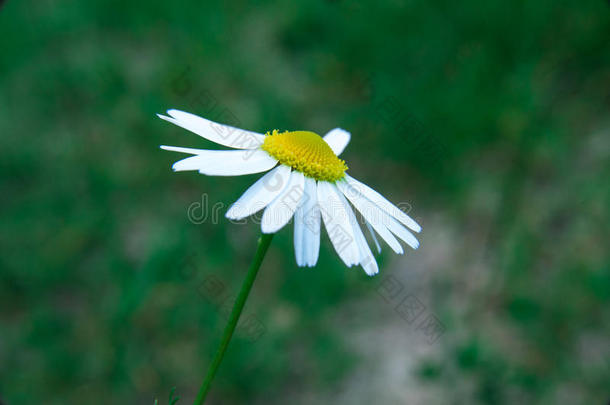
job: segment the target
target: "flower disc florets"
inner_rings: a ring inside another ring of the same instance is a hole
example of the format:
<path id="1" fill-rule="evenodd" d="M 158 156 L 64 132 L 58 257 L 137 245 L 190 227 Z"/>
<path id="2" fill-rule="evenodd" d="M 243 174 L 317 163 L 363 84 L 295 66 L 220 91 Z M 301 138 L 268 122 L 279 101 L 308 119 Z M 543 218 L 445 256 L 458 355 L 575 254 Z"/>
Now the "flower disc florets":
<path id="1" fill-rule="evenodd" d="M 343 178 L 345 173 L 348 168 L 344 161 L 338 158 L 325 141 L 318 135 L 309 131 L 288 131 L 280 133 L 278 130 L 273 130 L 271 133 L 267 132 L 261 148 L 275 158 L 282 164 L 289 166 L 307 176 L 317 180 L 334 182 Z"/>

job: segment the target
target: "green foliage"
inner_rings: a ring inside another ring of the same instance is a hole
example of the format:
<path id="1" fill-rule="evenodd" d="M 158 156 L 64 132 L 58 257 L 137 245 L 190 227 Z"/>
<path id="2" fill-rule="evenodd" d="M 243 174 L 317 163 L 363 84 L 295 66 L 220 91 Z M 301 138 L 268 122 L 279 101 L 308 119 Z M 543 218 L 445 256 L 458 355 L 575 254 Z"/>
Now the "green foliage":
<path id="1" fill-rule="evenodd" d="M 175 405 L 180 399 L 180 397 L 178 397 L 174 398 L 175 393 L 176 389 L 175 387 L 172 387 L 169 394 L 168 405 Z M 154 404 L 154 405 L 158 405 L 158 399 L 155 399 Z"/>

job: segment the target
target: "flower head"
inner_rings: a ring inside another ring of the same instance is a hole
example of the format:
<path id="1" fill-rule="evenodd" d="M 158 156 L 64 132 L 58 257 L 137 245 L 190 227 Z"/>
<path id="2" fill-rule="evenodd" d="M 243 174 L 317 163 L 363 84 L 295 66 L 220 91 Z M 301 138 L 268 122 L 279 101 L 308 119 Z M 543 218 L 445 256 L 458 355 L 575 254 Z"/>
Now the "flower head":
<path id="1" fill-rule="evenodd" d="M 337 253 L 347 266 L 361 265 L 368 275 L 378 274 L 378 266 L 351 206 L 361 214 L 379 253 L 381 249 L 376 237 L 377 233 L 397 254 L 403 254 L 403 249 L 397 237 L 416 250 L 420 244 L 409 229 L 419 233 L 422 229 L 413 219 L 373 189 L 349 176 L 346 172 L 349 167 L 338 157 L 350 141 L 350 133 L 337 127 L 322 137 L 310 131 L 292 131 L 280 132 L 276 130 L 263 134 L 239 129 L 210 121 L 192 114 L 176 110 L 168 110 L 168 116 L 158 116 L 214 142 L 238 150 L 207 150 L 167 146 L 160 146 L 166 150 L 180 152 L 192 155 L 175 163 L 172 168 L 176 171 L 195 170 L 207 175 L 229 176 L 268 172 L 245 191 L 226 213 L 227 218 L 235 220 L 242 219 L 264 209 L 261 223 L 262 233 L 275 233 L 295 217 L 294 243 L 297 265 L 312 267 L 317 263 L 320 243 L 321 222 L 324 222 L 329 237 Z"/>

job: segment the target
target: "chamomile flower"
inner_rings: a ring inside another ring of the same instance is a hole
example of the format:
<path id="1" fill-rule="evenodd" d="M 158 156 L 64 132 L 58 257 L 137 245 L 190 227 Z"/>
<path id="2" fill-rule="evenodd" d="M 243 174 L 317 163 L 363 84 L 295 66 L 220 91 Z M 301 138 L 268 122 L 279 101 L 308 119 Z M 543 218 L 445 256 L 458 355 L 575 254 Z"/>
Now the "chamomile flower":
<path id="1" fill-rule="evenodd" d="M 378 266 L 351 206 L 361 214 L 378 251 L 382 251 L 375 234 L 380 236 L 395 253 L 402 254 L 403 250 L 398 238 L 415 250 L 420 244 L 411 231 L 420 232 L 421 228 L 413 219 L 373 189 L 348 175 L 346 163 L 338 157 L 349 143 L 350 133 L 340 128 L 333 129 L 323 137 L 309 131 L 271 131 L 264 134 L 248 131 L 213 122 L 195 115 L 177 110 L 168 110 L 168 116 L 157 115 L 161 118 L 219 144 L 236 150 L 206 150 L 162 145 L 162 149 L 193 155 L 174 163 L 173 171 L 196 170 L 205 175 L 232 176 L 268 172 L 246 190 L 228 210 L 226 217 L 232 220 L 243 219 L 264 209 L 261 221 L 262 233 L 276 233 L 294 217 L 294 245 L 297 265 L 314 267 L 318 259 L 322 221 L 338 255 L 347 266 L 360 265 L 369 276 L 378 273 Z"/>

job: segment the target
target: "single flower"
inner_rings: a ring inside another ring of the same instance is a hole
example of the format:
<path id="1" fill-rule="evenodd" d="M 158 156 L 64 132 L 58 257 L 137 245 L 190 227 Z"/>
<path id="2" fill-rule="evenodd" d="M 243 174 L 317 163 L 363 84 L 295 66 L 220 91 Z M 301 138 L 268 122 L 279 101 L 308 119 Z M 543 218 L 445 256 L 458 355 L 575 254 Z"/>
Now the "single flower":
<path id="1" fill-rule="evenodd" d="M 264 209 L 261 223 L 262 233 L 276 233 L 295 216 L 294 242 L 296 261 L 299 266 L 315 267 L 319 253 L 321 220 L 338 255 L 347 266 L 360 265 L 369 276 L 378 273 L 378 266 L 350 204 L 360 212 L 376 246 L 377 250 L 381 251 L 375 232 L 398 254 L 403 254 L 403 249 L 396 236 L 416 250 L 420 243 L 407 228 L 419 233 L 422 229 L 413 219 L 373 189 L 346 174 L 348 168 L 344 161 L 338 158 L 350 141 L 350 133 L 340 128 L 333 129 L 323 137 L 308 131 L 271 131 L 264 135 L 213 122 L 189 113 L 172 109 L 167 112 L 169 116 L 157 115 L 161 118 L 214 142 L 238 150 L 207 150 L 168 146 L 160 146 L 166 150 L 194 155 L 174 163 L 173 171 L 196 170 L 205 175 L 230 176 L 269 172 L 248 188 L 226 213 L 226 217 L 233 220 L 242 219 Z"/>

